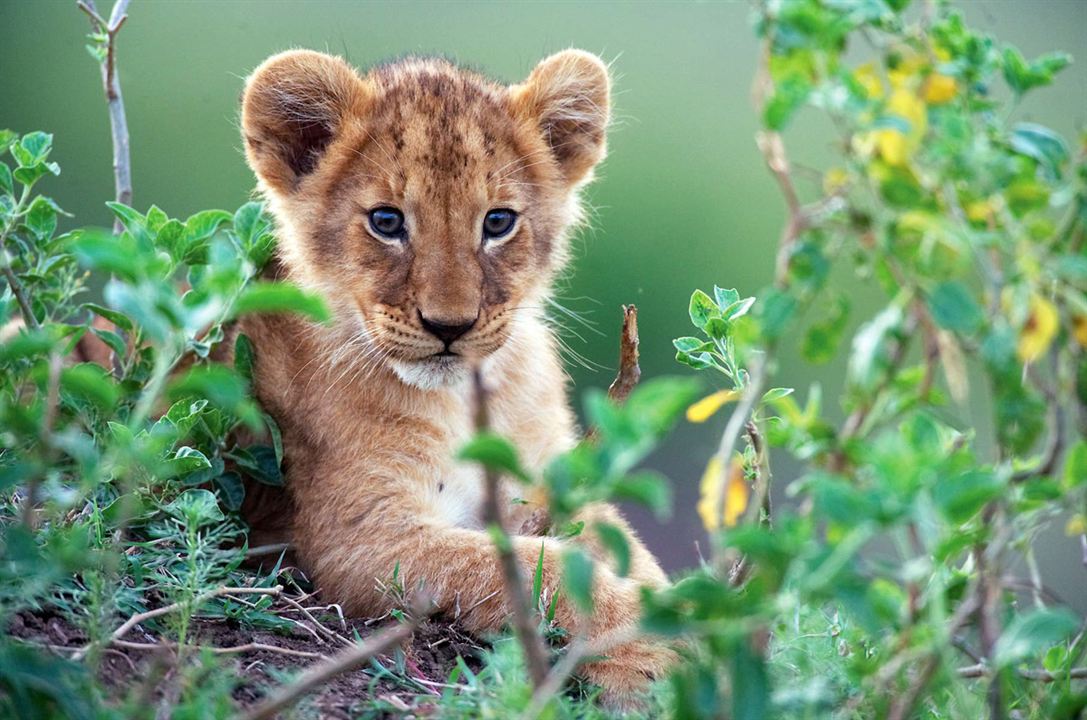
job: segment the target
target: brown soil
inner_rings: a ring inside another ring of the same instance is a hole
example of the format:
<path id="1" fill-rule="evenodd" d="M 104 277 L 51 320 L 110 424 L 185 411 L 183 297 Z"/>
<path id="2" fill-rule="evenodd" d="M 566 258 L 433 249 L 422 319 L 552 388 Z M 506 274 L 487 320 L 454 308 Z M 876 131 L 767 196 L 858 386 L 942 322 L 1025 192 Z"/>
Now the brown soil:
<path id="1" fill-rule="evenodd" d="M 403 652 L 378 659 L 385 672 L 368 667 L 341 675 L 299 703 L 310 710 L 304 716 L 338 719 L 354 718 L 364 701 L 380 700 L 387 712 L 375 712 L 367 717 L 427 716 L 428 698 L 440 695 L 460 655 L 473 672 L 480 670 L 481 644 L 450 624 L 431 620 L 418 629 Z M 113 646 L 103 653 L 98 668 L 99 681 L 115 699 L 130 698 L 141 694 L 157 705 L 177 692 L 175 651 L 137 649 Z M 256 643 L 328 656 L 334 654 L 343 644 L 323 639 L 299 627 L 287 633 L 244 627 L 228 619 L 194 619 L 191 634 L 194 644 L 211 647 L 228 647 Z M 322 659 L 293 656 L 265 650 L 253 650 L 221 656 L 236 675 L 233 696 L 238 710 L 254 704 L 293 674 Z M 14 616 L 6 633 L 46 647 L 66 657 L 87 642 L 84 633 L 57 614 L 42 611 L 34 613 L 26 612 Z M 326 627 L 348 638 L 364 638 L 389 623 L 348 618 L 343 626 L 336 615 L 315 615 Z M 124 638 L 130 642 L 155 643 L 157 639 L 138 625 Z M 298 621 L 312 627 L 303 616 Z"/>

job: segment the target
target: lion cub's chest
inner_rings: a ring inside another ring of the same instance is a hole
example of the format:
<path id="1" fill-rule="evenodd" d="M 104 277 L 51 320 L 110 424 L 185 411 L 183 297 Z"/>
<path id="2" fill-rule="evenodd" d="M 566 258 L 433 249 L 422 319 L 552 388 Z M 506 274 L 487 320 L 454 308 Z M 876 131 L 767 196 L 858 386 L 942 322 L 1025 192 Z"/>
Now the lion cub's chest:
<path id="1" fill-rule="evenodd" d="M 465 408 L 471 402 L 466 397 L 456 411 L 445 414 L 448 443 L 446 456 L 449 460 L 443 463 L 444 469 L 431 479 L 426 489 L 427 503 L 437 516 L 452 526 L 473 529 L 483 529 L 482 510 L 485 492 L 485 481 L 483 469 L 476 463 L 458 461 L 454 458 L 458 452 L 475 434 L 474 424 Z M 503 481 L 502 497 L 512 497 L 515 489 L 510 482 Z M 509 433 L 500 424 L 493 430 L 508 437 Z"/>

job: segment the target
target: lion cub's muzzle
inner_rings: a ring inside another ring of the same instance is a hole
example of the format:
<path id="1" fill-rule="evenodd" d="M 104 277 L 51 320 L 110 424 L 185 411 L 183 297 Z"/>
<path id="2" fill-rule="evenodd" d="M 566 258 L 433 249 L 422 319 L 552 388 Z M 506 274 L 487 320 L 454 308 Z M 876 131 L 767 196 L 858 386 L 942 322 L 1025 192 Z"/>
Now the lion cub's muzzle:
<path id="1" fill-rule="evenodd" d="M 454 354 L 451 348 L 453 343 L 468 333 L 477 324 L 478 316 L 470 319 L 440 319 L 427 317 L 420 311 L 418 315 L 422 328 L 443 343 L 444 347 L 440 354 Z"/>

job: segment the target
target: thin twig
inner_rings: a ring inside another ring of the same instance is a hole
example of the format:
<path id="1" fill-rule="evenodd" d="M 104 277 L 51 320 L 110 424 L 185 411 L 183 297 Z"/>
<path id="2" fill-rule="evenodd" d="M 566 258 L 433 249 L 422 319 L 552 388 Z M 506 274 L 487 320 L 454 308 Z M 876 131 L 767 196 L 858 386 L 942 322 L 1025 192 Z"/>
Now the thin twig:
<path id="1" fill-rule="evenodd" d="M 282 585 L 268 588 L 221 587 L 198 595 L 190 602 L 177 602 L 155 609 L 133 615 L 110 635 L 107 641 L 107 645 L 122 638 L 130 630 L 137 625 L 148 620 L 177 611 L 187 606 L 194 609 L 206 601 L 214 598 L 233 595 L 258 594 L 278 596 L 282 591 Z M 94 644 L 89 644 L 74 654 L 73 659 L 82 659 Z"/>
<path id="2" fill-rule="evenodd" d="M 344 673 L 352 670 L 399 645 L 411 636 L 428 614 L 424 612 L 413 612 L 411 621 L 387 629 L 348 649 L 322 663 L 310 667 L 293 682 L 280 688 L 277 692 L 241 716 L 242 720 L 260 720 L 271 717 L 317 687 Z"/>
<path id="3" fill-rule="evenodd" d="M 1067 679 L 1087 679 L 1087 667 L 1073 668 L 1066 672 L 1052 672 L 1044 670 L 1030 669 L 1018 669 L 1017 674 L 1023 679 L 1045 683 L 1058 682 Z M 956 672 L 960 678 L 984 678 L 993 675 L 993 668 L 982 662 L 977 664 L 958 668 Z"/>
<path id="4" fill-rule="evenodd" d="M 728 499 L 727 485 L 728 481 L 728 465 L 742 433 L 758 400 L 761 396 L 766 366 L 766 357 L 758 356 L 752 363 L 749 373 L 747 384 L 742 391 L 741 397 L 722 434 L 717 453 L 721 470 L 718 480 L 720 491 L 720 506 L 717 510 L 717 518 L 725 518 Z M 710 540 L 716 561 L 716 565 L 721 577 L 725 577 L 736 560 L 733 553 L 725 553 L 715 540 L 711 531 Z"/>
<path id="5" fill-rule="evenodd" d="M 496 546 L 508 601 L 511 607 L 514 629 L 522 647 L 533 686 L 538 688 L 545 680 L 548 673 L 548 665 L 542 640 L 538 632 L 529 594 L 525 585 L 513 544 L 504 526 L 500 501 L 500 479 L 498 473 L 489 467 L 484 467 L 485 491 L 482 506 L 482 521 L 491 531 Z M 477 434 L 489 430 L 488 399 L 480 371 L 477 367 L 473 373 L 475 405 L 475 425 Z"/>
<path id="6" fill-rule="evenodd" d="M 548 674 L 544 682 L 535 689 L 530 706 L 522 716 L 522 720 L 534 720 L 541 715 L 549 703 L 561 690 L 568 678 L 573 675 L 579 664 L 587 657 L 606 654 L 611 649 L 632 641 L 638 637 L 641 631 L 636 627 L 627 626 L 590 640 L 585 636 L 580 636 L 568 645 L 565 653 Z"/>
<path id="7" fill-rule="evenodd" d="M 235 654 L 262 651 L 291 656 L 318 659 L 327 659 L 326 655 L 314 652 L 297 650 L 256 642 L 251 642 L 242 645 L 223 647 L 196 645 L 190 645 L 186 646 L 188 650 L 207 651 L 217 654 Z M 168 642 L 154 643 L 141 643 L 122 640 L 113 640 L 112 645 L 132 650 L 149 651 L 174 650 L 179 647 L 177 643 Z"/>
<path id="8" fill-rule="evenodd" d="M 30 328 L 35 330 L 40 329 L 40 324 L 34 314 L 26 291 L 22 284 L 8 263 L 5 262 L 0 268 L 20 308 L 24 321 Z M 6 253 L 1 246 L 0 251 Z"/>
<path id="9" fill-rule="evenodd" d="M 279 598 L 306 616 L 314 625 L 327 639 L 340 642 L 346 645 L 354 645 L 352 641 L 326 627 L 324 624 L 317 620 L 315 616 L 306 608 L 292 598 L 283 595 Z"/>
<path id="10" fill-rule="evenodd" d="M 118 0 L 114 5 L 108 22 L 101 17 L 97 11 L 94 0 L 79 0 L 76 5 L 88 15 L 95 30 L 106 36 L 106 58 L 101 64 L 101 72 L 110 120 L 113 151 L 113 166 L 115 182 L 115 201 L 127 205 L 132 204 L 132 184 L 129 134 L 120 83 L 116 69 L 116 36 L 128 18 L 126 13 L 130 0 Z M 114 232 L 119 235 L 124 229 L 119 218 L 114 220 Z"/>
<path id="11" fill-rule="evenodd" d="M 929 652 L 926 660 L 904 693 L 896 695 L 887 715 L 887 720 L 904 720 L 908 717 L 923 691 L 935 674 L 939 666 L 941 655 L 938 648 Z M 947 632 L 952 638 L 974 613 L 979 606 L 976 595 L 970 594 L 959 606 L 949 622 Z M 893 667 L 897 670 L 896 663 L 888 663 L 882 670 L 886 671 Z M 885 681 L 890 681 L 885 672 L 881 672 Z"/>

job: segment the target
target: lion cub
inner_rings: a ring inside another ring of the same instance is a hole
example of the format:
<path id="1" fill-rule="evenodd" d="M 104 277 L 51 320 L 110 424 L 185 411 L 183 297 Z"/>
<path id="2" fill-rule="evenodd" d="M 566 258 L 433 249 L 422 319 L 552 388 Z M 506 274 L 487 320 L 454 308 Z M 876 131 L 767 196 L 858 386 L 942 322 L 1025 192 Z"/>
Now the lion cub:
<path id="1" fill-rule="evenodd" d="M 454 452 L 473 432 L 470 369 L 478 362 L 489 393 L 492 426 L 515 442 L 526 465 L 538 468 L 576 441 L 575 421 L 566 399 L 562 364 L 541 309 L 551 284 L 567 257 L 567 231 L 579 218 L 578 191 L 604 156 L 610 84 L 606 66 L 593 55 L 571 49 L 546 58 L 521 85 L 503 86 L 440 59 L 407 59 L 360 74 L 337 57 L 295 50 L 271 57 L 247 79 L 241 119 L 247 157 L 279 226 L 278 261 L 286 278 L 325 297 L 336 315 L 332 327 L 318 327 L 296 317 L 247 317 L 242 328 L 256 346 L 255 391 L 283 431 L 287 484 L 295 508 L 291 532 L 300 558 L 325 594 L 351 613 L 377 615 L 392 603 L 379 587 L 398 564 L 406 588 L 421 583 L 446 611 L 475 632 L 498 631 L 509 618 L 494 551 L 480 520 L 482 486 L 480 469 L 453 461 Z M 633 568 L 626 579 L 601 566 L 596 576 L 594 616 L 586 622 L 559 594 L 556 619 L 565 626 L 598 635 L 632 625 L 639 615 L 639 586 L 666 583 L 661 567 L 611 506 L 588 509 L 583 520 L 605 519 L 628 530 Z M 673 654 L 663 645 L 641 640 L 614 648 L 606 659 L 586 666 L 584 674 L 619 701 L 665 670 Z M 530 577 L 544 542 L 544 585 L 557 588 L 563 539 L 514 537 L 526 578 Z M 509 503 L 506 526 L 518 529 L 533 507 Z M 603 561 L 607 557 L 589 531 L 581 541 Z"/>

